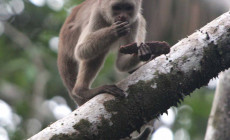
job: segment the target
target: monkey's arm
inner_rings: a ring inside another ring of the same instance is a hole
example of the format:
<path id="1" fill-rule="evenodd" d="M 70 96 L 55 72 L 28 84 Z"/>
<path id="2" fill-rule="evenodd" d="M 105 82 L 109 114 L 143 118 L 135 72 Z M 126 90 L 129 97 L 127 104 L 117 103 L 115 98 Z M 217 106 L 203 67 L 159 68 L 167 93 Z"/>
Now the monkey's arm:
<path id="1" fill-rule="evenodd" d="M 129 55 L 118 52 L 117 61 L 116 59 L 116 64 L 117 68 L 121 71 L 131 71 L 138 68 L 139 67 L 144 64 L 144 63 L 140 61 L 139 56 L 137 54 L 133 54 Z M 127 38 L 125 44 L 127 44 L 135 42 L 139 45 L 140 44 L 143 42 L 145 42 L 146 32 L 146 22 L 142 15 L 140 13 L 138 16 L 138 21 L 133 26 L 135 27 L 131 28 L 133 27 L 130 28 L 133 29 L 131 32 L 132 35 L 129 36 L 129 38 Z"/>
<path id="2" fill-rule="evenodd" d="M 116 36 L 111 32 L 111 28 L 110 27 L 106 27 L 94 32 L 90 33 L 87 35 L 85 35 L 84 40 L 79 42 L 76 47 L 75 50 L 75 56 L 79 59 L 86 59 L 94 58 L 99 55 L 103 53 L 108 50 L 109 43 L 114 42 L 114 41 L 116 38 Z M 83 35 L 84 37 L 84 34 Z"/>
<path id="3" fill-rule="evenodd" d="M 125 95 L 121 89 L 114 85 L 106 85 L 91 89 L 90 87 L 92 82 L 100 69 L 101 65 L 104 63 L 104 59 L 106 55 L 107 52 L 105 52 L 105 53 L 101 55 L 96 57 L 96 58 L 85 61 L 81 61 L 79 64 L 79 70 L 73 90 L 70 95 L 71 95 L 73 99 L 74 99 L 79 106 L 83 104 L 95 96 L 102 93 L 108 93 L 112 95 L 117 96 L 124 97 Z"/>
<path id="4" fill-rule="evenodd" d="M 121 37 L 123 33 L 127 32 L 129 24 L 125 22 L 117 22 L 108 27 L 105 27 L 95 31 L 91 31 L 96 29 L 88 29 L 90 28 L 90 24 L 89 26 L 80 37 L 78 44 L 76 46 L 75 51 L 75 55 L 77 58 L 78 59 L 88 60 L 96 57 L 100 55 L 109 50 L 109 46 L 114 42 L 120 37 Z"/>

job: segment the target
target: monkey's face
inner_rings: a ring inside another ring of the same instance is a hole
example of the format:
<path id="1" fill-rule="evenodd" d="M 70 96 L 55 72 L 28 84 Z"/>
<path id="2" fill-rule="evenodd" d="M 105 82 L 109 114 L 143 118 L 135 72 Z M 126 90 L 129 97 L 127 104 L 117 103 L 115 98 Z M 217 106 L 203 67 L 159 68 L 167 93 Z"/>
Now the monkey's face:
<path id="1" fill-rule="evenodd" d="M 102 12 L 104 13 L 101 15 L 105 15 L 104 18 L 105 18 L 107 22 L 111 23 L 111 24 L 117 21 L 121 21 L 125 22 L 126 21 L 130 23 L 132 23 L 137 19 L 137 15 L 141 8 L 141 1 L 143 0 L 101 0 Z"/>

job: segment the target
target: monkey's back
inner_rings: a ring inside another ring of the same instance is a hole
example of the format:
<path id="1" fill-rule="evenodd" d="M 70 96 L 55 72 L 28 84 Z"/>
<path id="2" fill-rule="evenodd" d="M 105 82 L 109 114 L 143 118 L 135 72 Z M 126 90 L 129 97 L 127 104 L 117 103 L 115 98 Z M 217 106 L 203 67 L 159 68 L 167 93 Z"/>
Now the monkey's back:
<path id="1" fill-rule="evenodd" d="M 76 79 L 78 71 L 78 63 L 76 59 L 74 57 L 74 49 L 77 44 L 80 35 L 82 31 L 88 23 L 91 12 L 88 12 L 91 10 L 91 6 L 93 6 L 95 2 L 95 0 L 87 0 L 75 7 L 73 9 L 71 13 L 66 19 L 61 29 L 59 38 L 58 57 L 58 66 L 59 72 L 64 84 L 67 88 L 69 92 L 71 92 L 74 86 Z"/>

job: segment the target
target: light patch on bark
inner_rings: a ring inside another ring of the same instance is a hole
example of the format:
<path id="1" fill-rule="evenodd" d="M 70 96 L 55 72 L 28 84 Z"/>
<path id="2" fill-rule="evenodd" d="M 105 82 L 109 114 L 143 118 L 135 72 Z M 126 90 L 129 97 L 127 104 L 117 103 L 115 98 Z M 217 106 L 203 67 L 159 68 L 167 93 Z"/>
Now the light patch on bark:
<path id="1" fill-rule="evenodd" d="M 64 118 L 52 124 L 43 130 L 39 133 L 30 138 L 29 140 L 49 140 L 52 136 L 62 134 L 66 134 L 79 133 L 72 127 L 76 124 L 81 120 L 83 119 L 87 120 L 92 124 L 90 128 L 89 127 L 89 131 L 96 134 L 98 133 L 97 129 L 98 128 L 96 127 L 101 125 L 101 119 L 103 118 L 107 120 L 108 120 L 110 125 L 114 125 L 113 124 L 110 120 L 111 116 L 112 116 L 111 112 L 107 112 L 103 104 L 103 102 L 114 99 L 114 97 L 108 94 L 103 94 L 105 95 L 98 95 L 97 98 L 94 98 L 73 112 Z"/>
<path id="2" fill-rule="evenodd" d="M 216 130 L 212 125 L 209 125 L 208 129 L 207 127 L 207 132 L 208 132 L 205 138 L 205 140 L 210 140 L 214 139 L 212 138 L 216 131 Z M 211 117 L 211 116 L 210 115 L 210 117 Z"/>
<path id="3" fill-rule="evenodd" d="M 155 89 L 156 87 L 157 89 L 157 83 L 153 83 L 155 84 L 150 86 Z"/>

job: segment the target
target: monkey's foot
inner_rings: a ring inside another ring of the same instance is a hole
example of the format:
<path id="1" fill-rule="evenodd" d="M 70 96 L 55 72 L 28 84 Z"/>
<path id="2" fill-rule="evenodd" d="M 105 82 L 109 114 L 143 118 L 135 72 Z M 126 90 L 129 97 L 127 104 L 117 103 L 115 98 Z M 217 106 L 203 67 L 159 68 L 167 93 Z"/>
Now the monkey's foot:
<path id="1" fill-rule="evenodd" d="M 100 87 L 99 87 L 101 91 L 100 93 L 107 93 L 113 95 L 117 97 L 125 97 L 124 91 L 119 88 L 115 85 L 105 85 Z"/>
<path id="2" fill-rule="evenodd" d="M 125 97 L 124 91 L 119 88 L 115 85 L 103 85 L 103 86 L 96 88 L 92 89 L 82 88 L 76 88 L 72 94 L 71 94 L 73 98 L 79 106 L 80 106 L 89 100 L 97 95 L 104 93 L 107 93 L 113 95 L 117 97 Z"/>

